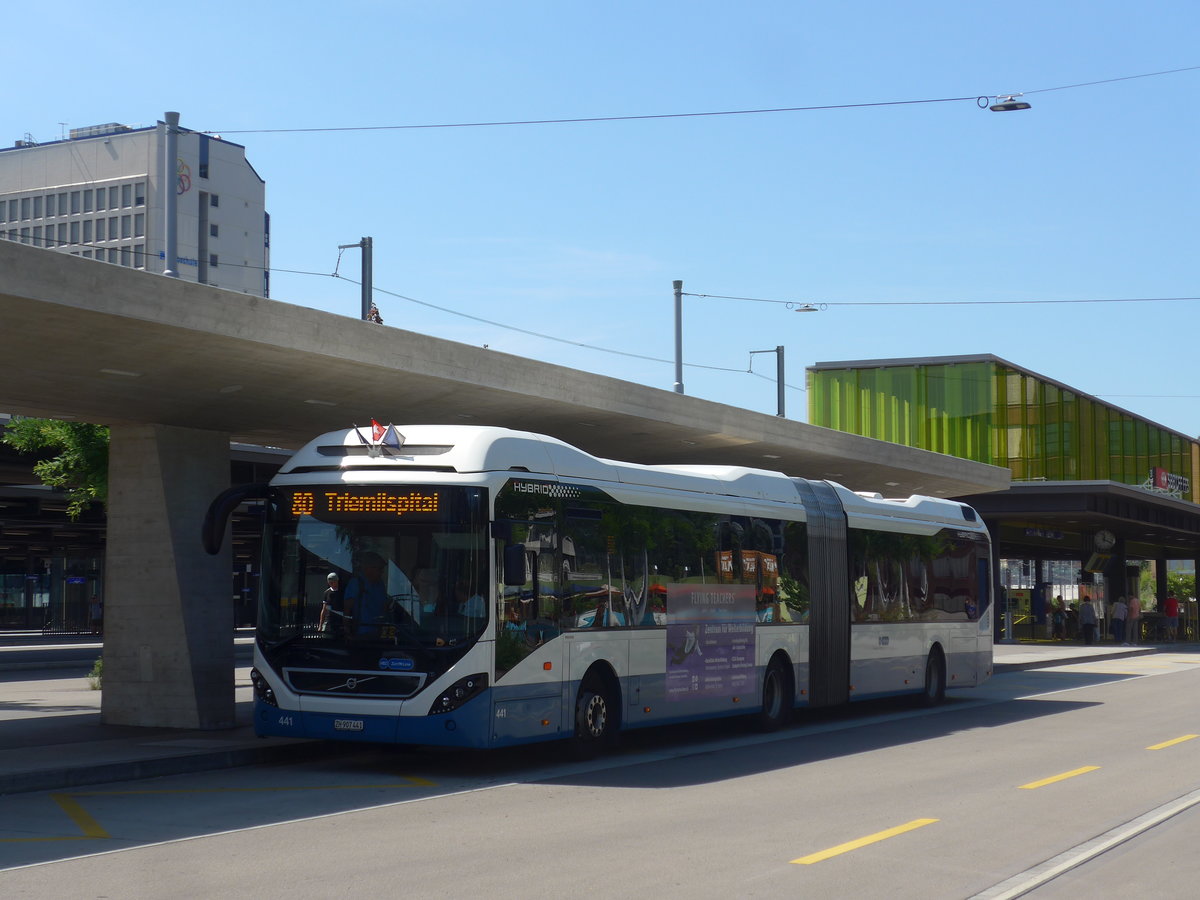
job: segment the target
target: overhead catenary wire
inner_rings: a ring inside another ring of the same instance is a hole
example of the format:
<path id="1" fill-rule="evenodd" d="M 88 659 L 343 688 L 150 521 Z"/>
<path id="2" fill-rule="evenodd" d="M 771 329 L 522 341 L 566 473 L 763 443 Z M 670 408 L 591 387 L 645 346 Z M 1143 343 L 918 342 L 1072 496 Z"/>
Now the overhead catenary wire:
<path id="1" fill-rule="evenodd" d="M 961 96 L 780 107 L 644 114 L 564 117 L 560 118 L 531 118 L 508 120 L 351 126 L 327 126 L 241 129 L 231 128 L 211 129 L 200 132 L 206 134 L 264 134 L 360 132 L 555 125 L 758 115 L 940 104 L 970 101 L 977 103 L 1007 95 L 977 94 Z M 1200 65 L 1195 65 L 1146 73 L 1108 78 L 1019 92 L 1024 95 L 1068 90 L 1200 70 Z"/>
<path id="2" fill-rule="evenodd" d="M 1009 300 L 908 300 L 836 301 L 802 300 L 789 300 L 755 297 L 684 292 L 684 296 L 699 298 L 784 305 L 790 307 L 814 306 L 823 309 L 830 307 L 936 306 L 1038 305 L 1065 304 L 1139 303 L 1183 302 L 1200 300 L 1200 296 L 1123 298 L 1036 299 Z"/>
<path id="3" fill-rule="evenodd" d="M 671 364 L 673 360 L 608 348 L 527 329 L 450 308 L 385 289 L 376 284 L 373 288 L 374 292 L 438 311 L 528 336 L 595 351 L 652 362 Z M 276 268 L 269 268 L 270 272 L 334 278 L 361 286 L 361 281 L 334 273 Z M 749 369 L 690 363 L 686 363 L 693 368 L 742 374 L 750 373 Z M 242 268 L 265 269 L 251 264 L 231 264 Z"/>

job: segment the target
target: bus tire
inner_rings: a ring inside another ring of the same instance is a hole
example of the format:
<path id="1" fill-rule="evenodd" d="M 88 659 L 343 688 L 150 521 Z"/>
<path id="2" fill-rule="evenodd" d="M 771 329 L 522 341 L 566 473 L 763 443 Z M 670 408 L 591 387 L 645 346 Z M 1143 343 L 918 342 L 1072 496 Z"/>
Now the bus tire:
<path id="1" fill-rule="evenodd" d="M 920 697 L 921 705 L 927 707 L 932 707 L 940 704 L 945 700 L 946 678 L 946 668 L 944 655 L 940 647 L 935 645 L 931 650 L 928 656 L 925 670 L 924 687 Z"/>
<path id="2" fill-rule="evenodd" d="M 612 696 L 601 679 L 593 675 L 586 678 L 580 687 L 575 706 L 575 727 L 572 743 L 573 755 L 578 759 L 592 758 L 601 750 L 613 746 L 617 727 L 616 710 Z"/>
<path id="3" fill-rule="evenodd" d="M 769 664 L 764 675 L 762 693 L 762 707 L 756 719 L 757 729 L 764 732 L 773 732 L 787 724 L 791 719 L 794 703 L 794 684 L 789 667 L 784 660 L 777 655 Z"/>

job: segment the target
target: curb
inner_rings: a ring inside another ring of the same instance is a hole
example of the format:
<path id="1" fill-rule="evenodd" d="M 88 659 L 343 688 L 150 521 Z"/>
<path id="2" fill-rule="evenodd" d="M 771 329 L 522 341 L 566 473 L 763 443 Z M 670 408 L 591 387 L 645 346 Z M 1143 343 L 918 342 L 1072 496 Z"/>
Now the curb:
<path id="1" fill-rule="evenodd" d="M 1082 656 L 1075 658 L 1036 659 L 1007 663 L 993 662 L 993 674 L 1070 665 L 1082 663 L 1112 660 L 1150 655 L 1158 652 L 1158 647 L 1138 647 L 1094 656 Z"/>

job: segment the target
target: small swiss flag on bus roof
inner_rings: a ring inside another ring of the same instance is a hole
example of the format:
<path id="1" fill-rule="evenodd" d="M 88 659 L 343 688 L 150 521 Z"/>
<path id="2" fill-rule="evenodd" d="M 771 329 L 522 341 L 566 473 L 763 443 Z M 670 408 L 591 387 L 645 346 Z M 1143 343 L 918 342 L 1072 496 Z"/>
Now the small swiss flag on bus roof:
<path id="1" fill-rule="evenodd" d="M 373 418 L 371 419 L 372 434 L 372 441 L 376 443 L 381 442 L 388 429 Z"/>

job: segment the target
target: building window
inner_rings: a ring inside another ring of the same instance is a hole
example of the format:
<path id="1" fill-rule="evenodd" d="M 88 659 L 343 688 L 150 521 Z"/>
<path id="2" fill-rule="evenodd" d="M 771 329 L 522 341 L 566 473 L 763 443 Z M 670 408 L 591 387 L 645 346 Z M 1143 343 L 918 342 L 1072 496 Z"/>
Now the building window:
<path id="1" fill-rule="evenodd" d="M 118 236 L 118 217 L 109 217 L 108 222 L 108 240 L 115 240 Z"/>
<path id="2" fill-rule="evenodd" d="M 45 214 L 47 218 L 56 216 L 56 194 L 48 194 L 45 198 Z"/>
<path id="3" fill-rule="evenodd" d="M 109 248 L 107 252 L 107 260 L 109 263 L 116 264 L 118 263 L 118 248 Z"/>
<path id="4" fill-rule="evenodd" d="M 70 214 L 79 214 L 81 209 L 81 191 L 72 191 L 70 194 Z"/>
<path id="5" fill-rule="evenodd" d="M 35 226 L 33 229 L 33 245 L 41 247 L 42 242 L 42 226 Z"/>
<path id="6" fill-rule="evenodd" d="M 19 201 L 16 199 L 11 199 L 8 204 L 9 213 L 8 215 L 8 219 L 11 223 L 19 220 Z"/>
<path id="7" fill-rule="evenodd" d="M 134 268 L 145 268 L 145 260 L 144 245 L 140 244 L 134 246 Z"/>
<path id="8" fill-rule="evenodd" d="M 134 189 L 134 206 L 145 206 L 145 183 L 140 182 L 135 184 Z"/>
<path id="9" fill-rule="evenodd" d="M 107 205 L 109 210 L 114 210 L 118 208 L 118 186 L 111 186 L 108 190 L 108 201 Z"/>
<path id="10" fill-rule="evenodd" d="M 210 223 L 210 237 L 219 237 L 219 226 L 215 223 Z"/>
<path id="11" fill-rule="evenodd" d="M 5 200 L 0 200 L 0 223 L 6 222 L 6 212 L 7 206 Z M 2 235 L 1 231 L 0 235 Z"/>
<path id="12" fill-rule="evenodd" d="M 22 228 L 21 227 L 20 236 L 21 243 L 29 244 L 31 239 L 30 228 L 27 226 Z"/>
<path id="13" fill-rule="evenodd" d="M 82 241 L 84 243 L 92 243 L 93 220 L 83 220 Z"/>
<path id="14" fill-rule="evenodd" d="M 80 241 L 80 222 L 78 220 L 70 222 L 70 244 L 78 244 Z"/>
<path id="15" fill-rule="evenodd" d="M 120 249 L 120 255 L 121 265 L 128 267 L 132 265 L 132 260 L 131 247 L 125 246 Z"/>
<path id="16" fill-rule="evenodd" d="M 213 192 L 210 196 L 210 203 L 211 207 L 219 207 L 219 196 Z"/>
<path id="17" fill-rule="evenodd" d="M 134 215 L 134 237 L 144 237 L 145 233 L 145 213 L 139 213 Z"/>
<path id="18" fill-rule="evenodd" d="M 92 251 L 88 250 L 84 250 L 81 254 L 83 258 L 87 259 L 91 259 L 93 256 Z"/>
<path id="19" fill-rule="evenodd" d="M 199 177 L 205 179 L 209 178 L 210 146 L 210 140 L 209 136 L 201 134 L 199 137 L 199 150 L 198 171 Z"/>
<path id="20" fill-rule="evenodd" d="M 30 220 L 31 199 L 28 197 L 20 199 L 20 216 L 21 220 Z"/>
<path id="21" fill-rule="evenodd" d="M 121 205 L 124 209 L 132 206 L 132 185 L 126 184 L 121 186 Z"/>
<path id="22" fill-rule="evenodd" d="M 125 239 L 132 237 L 131 228 L 131 216 L 127 215 L 121 216 L 121 237 Z"/>
<path id="23" fill-rule="evenodd" d="M 61 247 L 67 244 L 67 223 L 60 223 L 57 227 L 57 245 Z"/>
<path id="24" fill-rule="evenodd" d="M 33 218 L 42 218 L 42 212 L 43 200 L 42 196 L 38 195 L 33 198 Z"/>
<path id="25" fill-rule="evenodd" d="M 95 240 L 99 242 L 105 240 L 105 218 L 99 218 L 95 220 Z"/>
<path id="26" fill-rule="evenodd" d="M 96 211 L 102 211 L 106 209 L 106 188 L 100 188 L 96 190 Z"/>
<path id="27" fill-rule="evenodd" d="M 209 254 L 209 265 L 214 268 L 219 266 L 218 255 L 216 254 Z"/>
<path id="28" fill-rule="evenodd" d="M 89 189 L 83 192 L 83 213 L 92 213 L 93 195 L 93 191 Z"/>
<path id="29" fill-rule="evenodd" d="M 65 216 L 69 214 L 68 195 L 65 191 L 58 194 L 58 216 Z"/>

